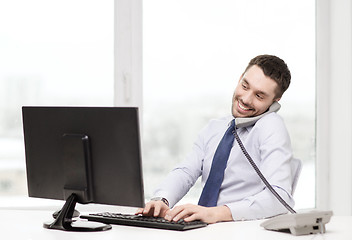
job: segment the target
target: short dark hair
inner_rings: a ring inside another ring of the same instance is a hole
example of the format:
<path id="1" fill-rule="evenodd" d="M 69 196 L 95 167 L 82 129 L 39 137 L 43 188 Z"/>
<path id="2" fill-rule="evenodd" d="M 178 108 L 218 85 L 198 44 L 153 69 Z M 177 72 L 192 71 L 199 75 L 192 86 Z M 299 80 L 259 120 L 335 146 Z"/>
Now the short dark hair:
<path id="1" fill-rule="evenodd" d="M 278 88 L 276 92 L 276 97 L 281 97 L 283 94 L 288 88 L 290 84 L 291 76 L 290 70 L 289 70 L 287 65 L 283 60 L 276 56 L 272 55 L 260 55 L 255 57 L 250 61 L 243 74 L 252 66 L 255 65 L 261 68 L 266 76 L 271 78 L 272 79 L 278 84 Z"/>

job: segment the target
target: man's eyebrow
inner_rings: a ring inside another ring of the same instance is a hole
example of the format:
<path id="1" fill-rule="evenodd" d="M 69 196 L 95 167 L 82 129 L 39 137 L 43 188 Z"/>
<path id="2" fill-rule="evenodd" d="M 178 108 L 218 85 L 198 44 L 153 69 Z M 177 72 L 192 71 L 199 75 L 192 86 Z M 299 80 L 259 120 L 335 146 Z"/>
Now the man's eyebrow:
<path id="1" fill-rule="evenodd" d="M 260 91 L 257 93 L 262 95 L 266 96 L 265 97 L 270 95 L 265 92 L 261 91 Z"/>
<path id="2" fill-rule="evenodd" d="M 243 80 L 241 81 L 248 85 L 250 84 L 248 82 L 245 78 L 244 76 L 241 80 Z"/>

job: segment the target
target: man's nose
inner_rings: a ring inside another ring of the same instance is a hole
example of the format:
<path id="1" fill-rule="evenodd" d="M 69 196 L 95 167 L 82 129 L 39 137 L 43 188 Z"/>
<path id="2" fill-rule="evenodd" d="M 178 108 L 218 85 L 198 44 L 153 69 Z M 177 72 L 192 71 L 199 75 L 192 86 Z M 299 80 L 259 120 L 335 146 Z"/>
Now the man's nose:
<path id="1" fill-rule="evenodd" d="M 251 93 L 247 92 L 242 96 L 242 102 L 247 105 L 251 105 L 253 100 L 253 97 Z"/>

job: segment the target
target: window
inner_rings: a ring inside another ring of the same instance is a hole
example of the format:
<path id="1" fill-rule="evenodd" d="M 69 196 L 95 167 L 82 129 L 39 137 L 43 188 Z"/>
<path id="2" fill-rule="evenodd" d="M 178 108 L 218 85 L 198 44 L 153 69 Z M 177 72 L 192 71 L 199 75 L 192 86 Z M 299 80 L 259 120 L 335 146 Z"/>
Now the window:
<path id="1" fill-rule="evenodd" d="M 291 137 L 294 155 L 303 161 L 304 166 L 295 195 L 297 209 L 315 207 L 315 5 L 315 1 L 291 1 L 269 0 L 244 1 L 222 0 L 218 1 L 190 0 L 149 0 L 143 2 L 143 68 L 144 98 L 143 102 L 144 122 L 144 154 L 146 197 L 150 196 L 157 185 L 176 164 L 181 161 L 190 150 L 198 132 L 210 119 L 230 114 L 231 98 L 239 77 L 252 57 L 265 53 L 277 55 L 286 61 L 292 73 L 292 83 L 280 102 L 282 107 L 278 114 L 283 116 Z M 187 201 L 195 202 L 200 193 L 200 187 L 198 182 L 196 187 L 188 195 Z"/>
<path id="2" fill-rule="evenodd" d="M 147 199 L 156 186 L 177 163 L 181 161 L 190 150 L 197 133 L 211 119 L 229 114 L 232 94 L 237 81 L 250 58 L 261 53 L 277 54 L 288 63 L 293 76 L 291 85 L 281 101 L 282 107 L 279 113 L 285 120 L 290 133 L 295 155 L 304 161 L 304 167 L 295 196 L 297 208 L 314 207 L 315 169 L 315 1 L 254 0 L 250 1 L 228 0 L 211 1 L 207 0 L 149 0 L 143 2 L 143 83 L 144 87 L 143 112 L 143 137 L 145 189 Z M 21 105 L 52 105 L 111 106 L 114 101 L 114 39 L 114 2 L 130 4 L 132 11 L 136 1 L 99 1 L 93 0 L 55 1 L 31 0 L 0 1 L 0 108 L 2 113 L 0 117 L 0 196 L 26 196 L 25 168 L 21 114 Z M 192 201 L 199 197 L 199 182 L 186 199 Z"/>
<path id="3" fill-rule="evenodd" d="M 105 1 L 90 0 L 58 1 L 32 0 L 34 1 L 16 0 L 13 1 L 1 1 L 0 6 L 0 99 L 0 108 L 1 112 L 0 121 L 0 196 L 26 196 L 27 194 L 21 113 L 21 106 L 29 105 L 113 106 L 113 43 L 113 24 L 114 4 L 113 0 Z"/>

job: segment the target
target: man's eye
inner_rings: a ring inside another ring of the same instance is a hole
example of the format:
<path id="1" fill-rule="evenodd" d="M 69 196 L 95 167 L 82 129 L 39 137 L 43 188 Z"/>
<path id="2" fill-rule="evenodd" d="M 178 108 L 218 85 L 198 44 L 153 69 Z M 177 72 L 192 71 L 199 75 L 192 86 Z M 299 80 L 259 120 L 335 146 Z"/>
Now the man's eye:
<path id="1" fill-rule="evenodd" d="M 257 96 L 257 98 L 261 99 L 261 100 L 265 98 L 261 95 L 259 94 L 255 95 Z"/>
<path id="2" fill-rule="evenodd" d="M 247 86 L 243 84 L 242 85 L 243 89 L 247 89 Z"/>

